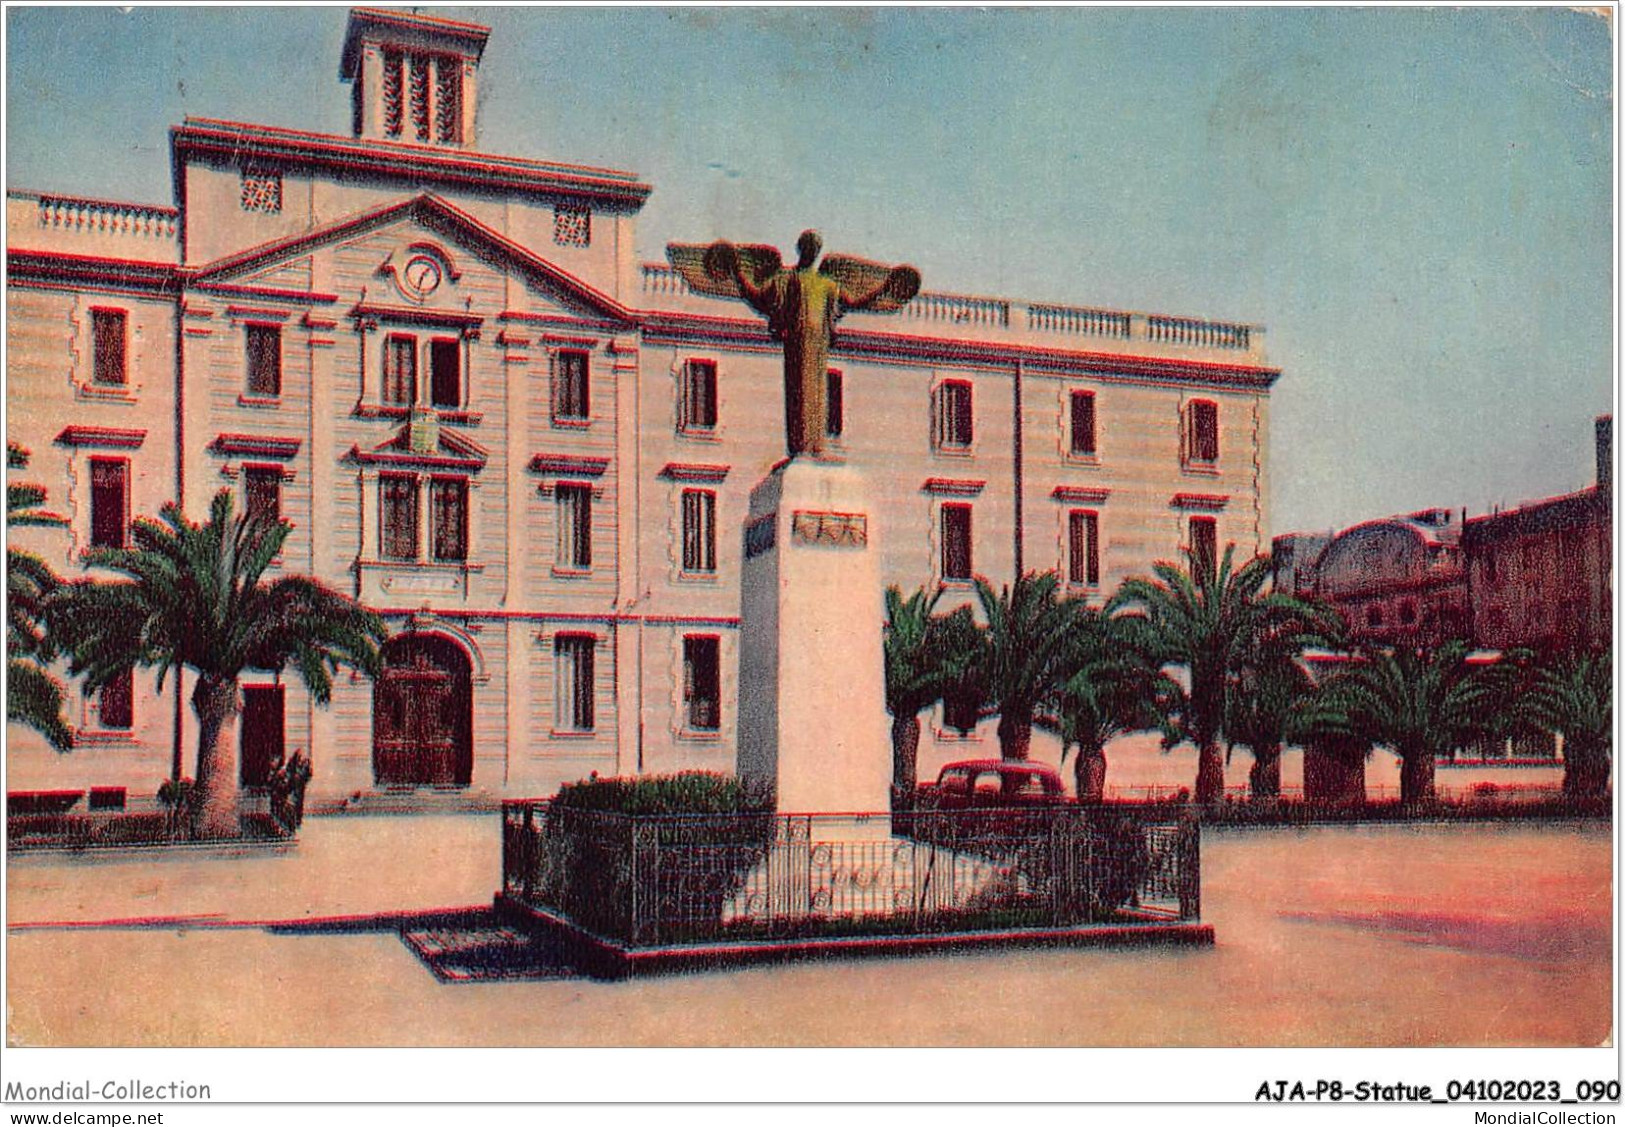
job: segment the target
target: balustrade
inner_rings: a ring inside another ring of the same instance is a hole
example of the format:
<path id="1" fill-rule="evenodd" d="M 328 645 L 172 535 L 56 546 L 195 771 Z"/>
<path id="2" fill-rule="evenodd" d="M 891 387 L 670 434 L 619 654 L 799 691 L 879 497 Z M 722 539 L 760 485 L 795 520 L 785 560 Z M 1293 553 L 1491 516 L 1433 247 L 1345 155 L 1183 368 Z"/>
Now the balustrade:
<path id="1" fill-rule="evenodd" d="M 176 209 L 145 205 L 110 202 L 70 197 L 41 195 L 38 200 L 40 226 L 50 229 L 139 236 L 161 239 L 175 239 L 178 227 L 178 213 Z"/>

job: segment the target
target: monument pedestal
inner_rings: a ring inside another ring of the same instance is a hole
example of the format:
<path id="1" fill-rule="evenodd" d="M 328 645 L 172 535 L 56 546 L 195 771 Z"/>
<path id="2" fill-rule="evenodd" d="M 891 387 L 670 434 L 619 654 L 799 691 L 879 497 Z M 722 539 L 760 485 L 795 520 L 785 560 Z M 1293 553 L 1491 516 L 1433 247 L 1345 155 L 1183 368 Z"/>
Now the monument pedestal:
<path id="1" fill-rule="evenodd" d="M 883 602 L 875 526 L 863 477 L 853 466 L 825 457 L 801 455 L 780 464 L 752 491 L 744 538 L 739 669 L 738 776 L 747 786 L 771 788 L 781 813 L 886 811 L 889 807 L 891 767 L 888 720 L 884 705 Z"/>

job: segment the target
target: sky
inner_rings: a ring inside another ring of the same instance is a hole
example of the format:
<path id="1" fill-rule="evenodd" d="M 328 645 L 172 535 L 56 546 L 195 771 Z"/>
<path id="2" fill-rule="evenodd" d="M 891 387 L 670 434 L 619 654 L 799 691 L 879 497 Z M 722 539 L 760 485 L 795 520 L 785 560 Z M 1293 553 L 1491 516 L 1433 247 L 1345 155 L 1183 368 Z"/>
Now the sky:
<path id="1" fill-rule="evenodd" d="M 829 249 L 918 265 L 929 289 L 1262 323 L 1268 362 L 1284 371 L 1271 397 L 1273 529 L 1324 529 L 1435 505 L 1476 512 L 1587 486 L 1594 478 L 1592 418 L 1613 409 L 1613 41 L 1606 17 L 1563 9 L 1223 8 L 420 8 L 492 26 L 479 77 L 480 148 L 493 153 L 630 168 L 655 187 L 639 219 L 639 255 L 661 261 L 665 242 L 730 238 L 791 247 L 800 229 L 819 227 Z M 6 187 L 169 204 L 168 128 L 188 114 L 347 134 L 350 88 L 337 80 L 345 8 L 7 8 Z"/>

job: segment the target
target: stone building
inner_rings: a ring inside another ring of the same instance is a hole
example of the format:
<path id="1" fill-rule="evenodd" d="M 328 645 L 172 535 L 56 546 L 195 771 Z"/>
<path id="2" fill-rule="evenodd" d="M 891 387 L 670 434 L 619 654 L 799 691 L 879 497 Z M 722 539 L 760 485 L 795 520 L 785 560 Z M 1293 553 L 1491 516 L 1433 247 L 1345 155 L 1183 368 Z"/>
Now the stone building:
<path id="1" fill-rule="evenodd" d="M 1282 591 L 1324 599 L 1340 610 L 1351 638 L 1383 644 L 1405 641 L 1427 645 L 1466 634 L 1468 616 L 1465 580 L 1460 551 L 1461 523 L 1449 509 L 1429 509 L 1406 515 L 1364 522 L 1331 535 L 1284 534 L 1274 540 L 1276 582 Z"/>
<path id="2" fill-rule="evenodd" d="M 191 117 L 170 132 L 175 200 L 159 206 L 14 190 L 7 196 L 10 432 L 34 457 L 13 479 L 41 482 L 68 528 L 19 530 L 16 538 L 74 576 L 88 547 L 125 542 L 130 521 L 177 497 L 195 519 L 222 487 L 294 525 L 277 570 L 311 574 L 378 609 L 391 629 L 382 679 L 343 678 L 328 709 L 313 707 L 294 677 L 245 676 L 241 778 L 252 787 L 276 749 L 310 749 L 317 801 L 411 788 L 427 803 L 542 793 L 581 775 L 734 768 L 742 529 L 750 490 L 784 454 L 781 360 L 763 322 L 741 304 L 692 294 L 668 265 L 643 261 L 633 249 L 729 234 L 692 228 L 640 240 L 636 221 L 652 188 L 633 173 L 489 153 L 479 127 L 477 85 L 488 28 L 376 8 L 351 10 L 340 61 L 354 126 L 344 137 Z M 1099 597 L 1185 546 L 1261 551 L 1269 542 L 1269 392 L 1276 378 L 1255 325 L 943 292 L 952 279 L 926 278 L 927 289 L 900 316 L 850 315 L 833 346 L 828 427 L 838 453 L 866 474 L 884 541 L 881 576 L 906 588 L 944 582 L 962 602 L 976 573 L 1003 584 L 1021 569 L 1058 568 L 1070 591 Z M 68 716 L 87 752 L 58 756 L 17 725 L 8 729 L 11 788 L 120 785 L 149 796 L 177 762 L 190 771 L 197 737 L 184 676 L 157 695 L 148 671 L 89 700 L 73 693 Z M 991 724 L 964 736 L 937 718 L 923 741 L 921 772 L 992 746 Z"/>
<path id="3" fill-rule="evenodd" d="M 1588 488 L 1468 519 L 1462 535 L 1475 640 L 1482 646 L 1495 649 L 1526 647 L 1542 649 L 1579 645 L 1589 647 L 1610 645 L 1612 634 L 1612 566 L 1611 415 L 1596 419 L 1596 481 Z"/>

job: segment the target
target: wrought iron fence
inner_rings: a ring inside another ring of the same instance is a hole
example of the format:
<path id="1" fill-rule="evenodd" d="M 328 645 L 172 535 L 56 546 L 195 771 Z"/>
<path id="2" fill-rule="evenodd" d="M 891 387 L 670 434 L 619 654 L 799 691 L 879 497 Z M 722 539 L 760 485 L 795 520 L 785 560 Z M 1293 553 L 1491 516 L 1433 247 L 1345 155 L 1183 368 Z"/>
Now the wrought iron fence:
<path id="1" fill-rule="evenodd" d="M 535 799 L 504 803 L 503 889 L 507 895 L 560 914 L 592 933 L 638 945 L 761 937 L 934 933 L 971 929 L 1051 927 L 1091 922 L 1187 921 L 1199 917 L 1199 850 L 1196 820 L 1186 811 L 1114 811 L 1077 808 L 915 812 L 907 815 L 774 815 L 636 816 L 562 808 Z"/>

